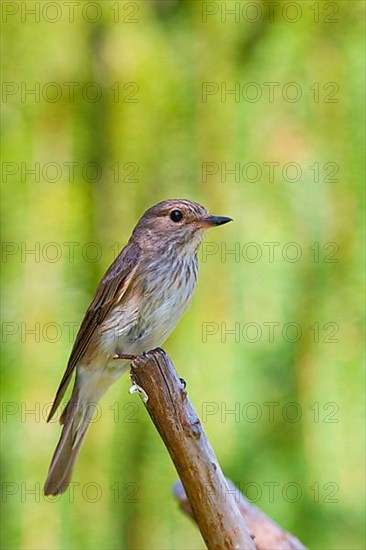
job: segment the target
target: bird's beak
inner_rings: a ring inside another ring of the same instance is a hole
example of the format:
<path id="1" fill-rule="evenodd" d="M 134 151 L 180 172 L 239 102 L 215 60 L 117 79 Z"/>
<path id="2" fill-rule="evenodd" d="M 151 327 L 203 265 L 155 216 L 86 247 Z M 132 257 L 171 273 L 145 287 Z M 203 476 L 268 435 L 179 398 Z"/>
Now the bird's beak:
<path id="1" fill-rule="evenodd" d="M 198 223 L 203 227 L 217 226 L 225 224 L 231 221 L 233 221 L 232 219 L 228 217 L 209 215 L 199 220 Z"/>

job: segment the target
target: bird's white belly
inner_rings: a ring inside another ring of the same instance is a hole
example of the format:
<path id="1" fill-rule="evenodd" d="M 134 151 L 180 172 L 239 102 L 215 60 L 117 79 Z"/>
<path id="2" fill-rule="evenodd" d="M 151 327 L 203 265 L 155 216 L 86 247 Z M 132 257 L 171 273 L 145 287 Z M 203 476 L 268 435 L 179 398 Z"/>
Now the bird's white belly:
<path id="1" fill-rule="evenodd" d="M 107 324 L 111 327 L 101 331 L 101 346 L 105 354 L 109 367 L 113 365 L 118 368 L 118 360 L 110 360 L 113 355 L 117 353 L 137 355 L 162 345 L 174 329 L 190 302 L 195 287 L 196 279 L 193 275 L 183 285 L 175 284 L 157 290 L 153 300 L 145 295 L 143 300 L 139 299 L 138 303 L 132 304 L 128 311 L 124 309 L 115 312 Z M 131 319 L 129 323 L 126 319 Z"/>
<path id="2" fill-rule="evenodd" d="M 182 315 L 188 307 L 192 292 L 191 294 L 183 299 L 179 296 L 173 296 L 169 299 L 165 301 L 157 308 L 149 313 L 143 323 L 144 327 L 136 343 L 139 348 L 139 353 L 142 351 L 147 351 L 162 345 L 174 329 Z"/>

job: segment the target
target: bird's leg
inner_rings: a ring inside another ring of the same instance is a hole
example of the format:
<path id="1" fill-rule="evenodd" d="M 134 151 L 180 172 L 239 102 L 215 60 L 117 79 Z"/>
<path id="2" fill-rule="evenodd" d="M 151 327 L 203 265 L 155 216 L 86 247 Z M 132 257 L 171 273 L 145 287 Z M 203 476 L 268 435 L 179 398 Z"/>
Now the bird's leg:
<path id="1" fill-rule="evenodd" d="M 118 360 L 116 359 L 123 360 L 130 360 L 132 361 L 138 356 L 130 354 L 125 354 L 115 353 L 112 357 L 112 359 Z"/>
<path id="2" fill-rule="evenodd" d="M 117 359 L 124 360 L 129 360 L 133 361 L 137 357 L 139 356 L 146 357 L 148 353 L 151 353 L 148 351 L 144 351 L 140 354 L 126 354 L 117 352 L 113 354 L 112 359 L 119 360 Z M 150 351 L 162 351 L 161 348 L 154 348 L 156 349 Z"/>

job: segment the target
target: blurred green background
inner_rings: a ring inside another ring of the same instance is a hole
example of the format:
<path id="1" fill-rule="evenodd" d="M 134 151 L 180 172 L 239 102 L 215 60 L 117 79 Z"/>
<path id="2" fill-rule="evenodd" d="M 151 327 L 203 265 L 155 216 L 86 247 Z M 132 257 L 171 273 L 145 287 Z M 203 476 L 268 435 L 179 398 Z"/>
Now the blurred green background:
<path id="1" fill-rule="evenodd" d="M 363 434 L 364 418 L 362 252 L 364 109 L 364 2 L 217 2 L 154 0 L 138 2 L 40 2 L 3 2 L 3 123 L 4 127 L 2 193 L 3 282 L 2 363 L 2 508 L 2 548 L 36 549 L 204 549 L 197 527 L 179 511 L 170 490 L 177 474 L 137 395 L 128 396 L 129 379 L 122 379 L 103 399 L 74 473 L 74 488 L 57 500 L 43 498 L 41 490 L 60 430 L 57 423 L 46 424 L 45 418 L 68 359 L 75 330 L 105 269 L 126 240 L 144 209 L 165 198 L 189 198 L 204 204 L 211 212 L 233 217 L 236 222 L 208 234 L 201 252 L 200 278 L 192 306 L 164 347 L 187 382 L 189 393 L 225 473 L 264 511 L 313 549 L 362 549 L 364 491 Z"/>

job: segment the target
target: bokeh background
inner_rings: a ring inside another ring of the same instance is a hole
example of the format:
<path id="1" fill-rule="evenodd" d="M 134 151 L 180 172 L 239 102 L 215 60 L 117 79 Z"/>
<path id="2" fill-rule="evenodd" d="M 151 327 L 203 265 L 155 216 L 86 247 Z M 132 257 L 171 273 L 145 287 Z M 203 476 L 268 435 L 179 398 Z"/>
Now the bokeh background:
<path id="1" fill-rule="evenodd" d="M 138 397 L 128 395 L 129 379 L 122 379 L 103 399 L 76 468 L 73 490 L 54 500 L 42 497 L 42 486 L 60 430 L 57 423 L 46 424 L 45 417 L 66 364 L 75 331 L 101 277 L 143 211 L 158 200 L 183 197 L 199 201 L 216 214 L 232 216 L 236 222 L 208 234 L 200 255 L 200 278 L 192 306 L 164 347 L 188 385 L 189 393 L 226 474 L 264 511 L 314 549 L 364 549 L 363 527 L 364 495 L 363 431 L 364 421 L 362 250 L 364 111 L 364 2 L 217 2 L 154 0 L 137 2 L 75 2 L 73 8 L 65 2 L 3 2 L 3 138 L 2 215 L 3 223 L 2 422 L 3 451 L 2 456 L 2 547 L 8 549 L 196 549 L 205 548 L 196 526 L 179 511 L 170 490 L 177 477 L 169 457 Z"/>

